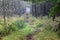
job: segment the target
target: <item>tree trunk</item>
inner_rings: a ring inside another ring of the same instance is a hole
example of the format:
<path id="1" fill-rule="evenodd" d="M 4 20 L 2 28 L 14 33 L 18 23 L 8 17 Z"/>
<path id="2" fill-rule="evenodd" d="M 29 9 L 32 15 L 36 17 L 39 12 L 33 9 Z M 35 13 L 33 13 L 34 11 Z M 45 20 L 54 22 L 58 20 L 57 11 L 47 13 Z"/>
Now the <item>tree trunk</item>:
<path id="1" fill-rule="evenodd" d="M 53 22 L 55 19 L 55 14 L 53 17 Z"/>
<path id="2" fill-rule="evenodd" d="M 5 3 L 4 2 L 6 1 L 3 0 L 3 11 L 4 23 L 4 27 L 6 23 L 6 17 L 5 19 L 6 12 L 5 7 Z"/>

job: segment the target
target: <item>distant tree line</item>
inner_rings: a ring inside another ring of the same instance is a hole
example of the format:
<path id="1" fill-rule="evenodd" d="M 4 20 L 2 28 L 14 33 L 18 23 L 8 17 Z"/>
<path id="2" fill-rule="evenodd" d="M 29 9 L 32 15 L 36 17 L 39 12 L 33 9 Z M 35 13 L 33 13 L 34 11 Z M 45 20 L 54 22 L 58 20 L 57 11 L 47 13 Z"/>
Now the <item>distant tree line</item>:
<path id="1" fill-rule="evenodd" d="M 42 16 L 49 15 L 50 9 L 53 5 L 53 4 L 48 1 L 44 1 L 42 2 L 37 4 L 33 4 L 32 7 L 32 15 L 36 17 L 38 17 L 42 15 Z"/>
<path id="2" fill-rule="evenodd" d="M 49 15 L 49 17 L 53 17 L 53 21 L 54 20 L 56 16 L 60 16 L 60 0 L 24 0 L 27 1 L 31 1 L 32 3 L 32 7 L 31 8 L 32 12 L 31 12 L 33 16 L 37 17 L 41 15 L 46 16 L 44 15 Z"/>

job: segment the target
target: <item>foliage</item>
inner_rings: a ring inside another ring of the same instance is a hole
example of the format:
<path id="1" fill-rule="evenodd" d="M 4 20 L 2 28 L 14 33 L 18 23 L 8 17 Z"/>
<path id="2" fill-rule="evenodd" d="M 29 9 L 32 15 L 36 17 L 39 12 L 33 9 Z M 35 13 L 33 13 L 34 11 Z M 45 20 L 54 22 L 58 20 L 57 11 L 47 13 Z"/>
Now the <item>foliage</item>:
<path id="1" fill-rule="evenodd" d="M 58 30 L 56 32 L 58 33 L 59 39 L 60 37 L 60 20 L 58 26 L 56 30 Z"/>
<path id="2" fill-rule="evenodd" d="M 24 21 L 21 20 L 19 21 L 20 20 L 16 21 L 10 24 L 7 25 L 9 26 L 5 28 L 7 32 L 7 30 L 8 30 L 12 32 L 12 31 L 16 31 L 25 27 L 26 25 Z"/>
<path id="3" fill-rule="evenodd" d="M 26 37 L 28 34 L 34 34 L 35 31 L 39 29 L 41 30 L 41 32 L 37 32 L 37 34 L 33 35 L 33 38 L 34 40 L 48 40 L 48 39 L 51 40 L 51 39 L 54 39 L 54 40 L 59 40 L 57 33 L 53 31 L 50 30 L 50 25 L 48 25 L 52 20 L 49 23 L 47 23 L 49 19 L 47 19 L 47 16 L 46 17 L 44 16 L 42 19 L 38 18 L 37 19 L 34 17 L 29 18 L 32 20 L 32 22 L 30 21 L 29 22 L 33 23 L 33 26 L 28 23 L 24 22 L 24 21 L 19 19 L 19 20 L 16 20 L 10 23 L 11 24 L 7 23 L 6 27 L 4 27 L 0 24 L 4 28 L 1 28 L 1 29 L 4 29 L 4 31 L 3 32 L 6 32 L 4 33 L 5 36 L 3 37 L 3 40 L 26 40 L 28 38 Z M 35 25 L 36 28 L 38 28 L 38 29 L 36 29 L 33 27 Z M 47 29 L 44 29 L 46 27 Z M 9 34 L 9 35 L 6 35 Z M 48 30 L 47 30 L 48 29 Z M 58 34 L 59 34 L 59 33 Z"/>
<path id="4" fill-rule="evenodd" d="M 55 16 L 60 16 L 60 0 L 55 0 L 54 3 L 55 3 L 53 7 L 52 6 L 51 11 L 49 15 L 53 17 L 53 22 L 55 18 Z M 58 25 L 57 24 L 58 28 L 57 26 L 56 31 L 57 32 L 60 38 L 60 21 Z"/>
<path id="5" fill-rule="evenodd" d="M 18 20 L 10 24 L 8 24 L 4 27 L 5 26 L 0 24 L 0 33 L 1 33 L 5 36 L 7 36 L 7 35 L 17 31 L 22 29 L 26 27 L 27 25 L 24 21 L 20 20 Z M 0 35 L 1 35 L 2 34 L 0 34 Z"/>
<path id="6" fill-rule="evenodd" d="M 54 0 L 54 5 L 51 9 L 51 11 L 49 15 L 53 17 L 53 22 L 55 18 L 55 16 L 60 16 L 60 7 L 59 9 L 60 5 L 60 0 Z M 56 30 L 53 31 L 57 32 L 59 37 L 60 37 L 60 21 L 59 24 L 58 23 L 57 28 L 53 28 Z M 53 3 L 53 2 L 52 1 L 52 3 Z"/>
<path id="7" fill-rule="evenodd" d="M 51 11 L 49 15 L 52 16 L 52 17 L 57 15 L 58 14 L 59 16 L 60 10 L 59 6 L 60 8 L 60 0 L 56 0 L 53 2 L 51 3 L 54 3 L 53 8 L 52 6 Z"/>
<path id="8" fill-rule="evenodd" d="M 34 22 L 34 26 L 37 27 L 42 27 L 44 25 L 39 21 L 41 20 L 37 20 Z"/>

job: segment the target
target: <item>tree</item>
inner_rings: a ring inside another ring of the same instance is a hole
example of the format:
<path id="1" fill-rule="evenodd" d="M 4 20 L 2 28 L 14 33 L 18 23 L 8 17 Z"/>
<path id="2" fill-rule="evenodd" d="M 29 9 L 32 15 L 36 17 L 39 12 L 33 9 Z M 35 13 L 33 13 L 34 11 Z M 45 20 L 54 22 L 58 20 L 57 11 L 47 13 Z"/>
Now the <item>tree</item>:
<path id="1" fill-rule="evenodd" d="M 59 9 L 60 5 L 60 0 L 53 0 L 55 1 L 51 3 L 54 3 L 53 8 L 52 6 L 51 11 L 50 14 L 48 15 L 53 17 L 53 22 L 55 18 L 56 15 L 57 17 L 60 13 L 60 7 Z"/>
<path id="2" fill-rule="evenodd" d="M 2 8 L 3 16 L 4 17 L 4 26 L 6 26 L 6 18 L 7 16 L 11 16 L 13 12 L 15 12 L 16 11 L 16 5 L 15 5 L 15 2 L 13 0 L 3 0 L 3 1 L 1 1 L 2 2 L 1 8 Z M 11 1 L 13 2 L 11 3 Z M 12 9 L 13 9 L 13 10 Z M 12 11 L 11 11 L 12 10 Z M 8 15 L 7 15 L 8 14 Z M 10 14 L 11 14 L 11 15 Z"/>
<path id="3" fill-rule="evenodd" d="M 6 25 L 6 9 L 8 8 L 4 7 L 7 5 L 5 0 L 3 0 L 3 4 L 2 7 L 3 5 L 3 9 L 4 21 L 4 28 Z"/>

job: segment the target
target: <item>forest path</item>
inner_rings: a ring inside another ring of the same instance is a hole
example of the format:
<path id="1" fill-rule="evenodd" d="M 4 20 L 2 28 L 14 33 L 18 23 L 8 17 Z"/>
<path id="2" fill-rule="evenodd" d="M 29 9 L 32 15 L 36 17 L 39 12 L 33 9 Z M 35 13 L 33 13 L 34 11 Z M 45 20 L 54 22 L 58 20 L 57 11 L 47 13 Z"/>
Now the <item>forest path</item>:
<path id="1" fill-rule="evenodd" d="M 27 40 L 34 40 L 34 36 L 41 32 L 42 32 L 39 28 L 35 27 L 33 27 L 33 24 L 29 24 L 32 26 L 30 27 L 34 29 L 34 32 L 31 33 L 26 36 L 27 38 Z"/>

